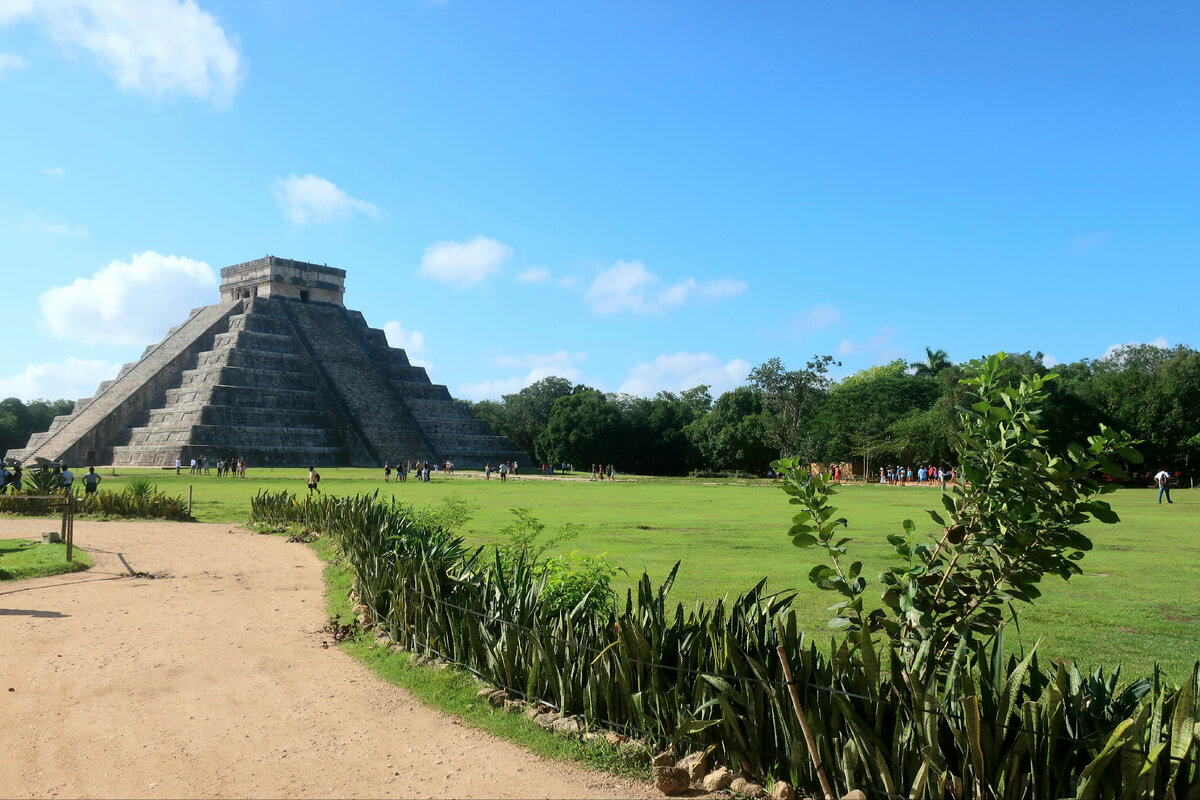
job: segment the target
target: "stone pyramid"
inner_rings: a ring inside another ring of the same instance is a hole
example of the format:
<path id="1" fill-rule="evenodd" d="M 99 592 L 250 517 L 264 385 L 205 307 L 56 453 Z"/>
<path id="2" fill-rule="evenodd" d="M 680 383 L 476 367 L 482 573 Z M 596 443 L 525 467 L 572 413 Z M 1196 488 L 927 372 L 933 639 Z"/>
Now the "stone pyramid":
<path id="1" fill-rule="evenodd" d="M 221 270 L 220 303 L 193 310 L 187 320 L 109 381 L 103 382 L 93 397 L 78 401 L 72 414 L 56 418 L 48 432 L 32 435 L 25 449 L 7 454 L 25 463 L 64 461 L 76 465 L 174 466 L 175 459 L 245 457 L 248 466 L 377 466 L 409 460 L 453 461 L 460 469 L 528 458 L 452 398 L 445 386 L 432 384 L 423 367 L 411 365 L 404 350 L 388 346 L 383 331 L 369 327 L 361 313 L 343 307 L 345 270 L 269 256 Z"/>

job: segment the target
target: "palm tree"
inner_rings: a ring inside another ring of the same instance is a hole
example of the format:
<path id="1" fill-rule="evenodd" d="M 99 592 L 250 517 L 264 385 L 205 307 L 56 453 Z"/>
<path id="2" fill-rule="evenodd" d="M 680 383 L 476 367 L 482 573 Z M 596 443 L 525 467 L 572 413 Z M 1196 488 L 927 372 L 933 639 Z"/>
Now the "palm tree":
<path id="1" fill-rule="evenodd" d="M 924 377 L 936 377 L 941 371 L 953 365 L 944 349 L 932 350 L 926 345 L 927 360 L 923 362 L 912 362 L 909 366 L 914 369 L 914 375 Z"/>

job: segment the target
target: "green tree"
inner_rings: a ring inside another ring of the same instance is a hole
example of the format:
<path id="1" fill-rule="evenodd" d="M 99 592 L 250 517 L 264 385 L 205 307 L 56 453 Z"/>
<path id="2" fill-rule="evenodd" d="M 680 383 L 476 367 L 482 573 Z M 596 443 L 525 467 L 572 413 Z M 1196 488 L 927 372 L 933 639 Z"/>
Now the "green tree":
<path id="1" fill-rule="evenodd" d="M 812 444 L 803 440 L 803 426 L 810 416 L 816 413 L 829 388 L 828 368 L 841 365 L 830 355 L 814 355 L 803 370 L 787 370 L 780 358 L 773 358 L 754 368 L 749 375 L 749 383 L 759 392 L 764 409 L 768 413 L 764 418 L 768 442 L 779 454 L 800 454 L 810 459 L 814 454 Z"/>
<path id="2" fill-rule="evenodd" d="M 585 386 L 572 384 L 569 380 L 556 376 L 550 376 L 534 383 L 515 393 L 504 395 L 500 401 L 483 400 L 472 405 L 473 414 L 488 423 L 494 432 L 507 437 L 517 450 L 536 456 L 536 442 L 548 423 L 555 403 L 559 398 L 588 390 Z"/>
<path id="3" fill-rule="evenodd" d="M 831 387 L 810 427 L 822 443 L 820 460 L 855 461 L 863 464 L 868 457 L 874 462 L 899 459 L 911 462 L 925 446 L 915 447 L 917 439 L 911 435 L 916 426 L 894 427 L 901 421 L 922 413 L 935 403 L 941 392 L 936 379 L 910 373 L 906 361 L 896 360 L 888 364 L 875 366 L 852 374 Z"/>
<path id="4" fill-rule="evenodd" d="M 933 350 L 926 345 L 925 350 L 927 359 L 923 362 L 913 362 L 908 365 L 914 370 L 914 374 L 920 377 L 935 378 L 944 370 L 953 365 L 944 349 Z"/>
<path id="5" fill-rule="evenodd" d="M 762 473 L 779 452 L 767 442 L 768 436 L 761 395 L 752 387 L 743 386 L 722 394 L 717 400 L 709 413 L 697 418 L 687 426 L 685 433 L 699 451 L 703 464 L 714 470 L 732 470 L 754 474 Z"/>
<path id="6" fill-rule="evenodd" d="M 603 393 L 589 389 L 559 398 L 555 403 L 546 426 L 537 438 L 536 453 L 538 460 L 556 463 L 566 461 L 576 464 L 580 469 L 584 464 L 599 463 L 613 463 L 621 466 L 620 462 L 623 426 L 622 411 L 619 405 Z"/>

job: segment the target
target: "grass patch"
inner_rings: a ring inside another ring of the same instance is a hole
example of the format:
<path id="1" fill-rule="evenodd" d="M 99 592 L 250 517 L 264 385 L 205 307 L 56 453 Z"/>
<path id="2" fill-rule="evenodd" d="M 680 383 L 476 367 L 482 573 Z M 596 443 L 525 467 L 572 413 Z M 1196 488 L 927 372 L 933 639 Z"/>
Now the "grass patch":
<path id="1" fill-rule="evenodd" d="M 73 554 L 74 561 L 66 561 L 66 544 L 44 544 L 40 542 L 18 539 L 0 539 L 0 580 L 8 581 L 50 576 L 84 570 L 92 566 L 92 560 L 87 553 L 76 547 Z"/>
<path id="2" fill-rule="evenodd" d="M 539 755 L 558 760 L 576 762 L 617 775 L 645 779 L 648 774 L 649 754 L 599 741 L 585 741 L 548 732 L 522 714 L 506 712 L 490 705 L 485 698 L 477 697 L 476 693 L 483 684 L 471 674 L 458 668 L 440 669 L 415 663 L 415 654 L 377 645 L 369 632 L 361 632 L 340 645 L 343 650 L 363 663 L 389 683 L 403 687 L 424 703 L 456 717 L 466 724 L 522 746 Z M 326 605 L 331 624 L 337 625 L 353 624 L 355 620 L 349 595 L 352 583 L 351 573 L 334 544 L 323 535 L 309 545 L 325 563 Z"/>
<path id="3" fill-rule="evenodd" d="M 469 544 L 494 543 L 499 529 L 511 521 L 510 508 L 529 507 L 551 530 L 569 521 L 582 525 L 581 535 L 563 546 L 562 551 L 606 556 L 631 574 L 613 581 L 621 595 L 644 568 L 656 581 L 664 578 L 677 559 L 683 561 L 671 598 L 686 604 L 744 592 L 765 576 L 774 590 L 794 589 L 800 622 L 812 635 L 823 636 L 833 598 L 809 585 L 806 576 L 817 554 L 793 548 L 786 534 L 792 511 L 776 482 L 748 479 L 635 478 L 602 483 L 560 479 L 482 480 L 477 472 L 433 479 L 430 484 L 382 482 L 382 470 L 322 468 L 322 491 L 336 496 L 376 492 L 421 506 L 435 504 L 455 492 L 478 507 L 464 533 Z M 1153 489 L 1124 489 L 1106 497 L 1123 520 L 1117 525 L 1090 524 L 1083 528 L 1096 545 L 1081 564 L 1086 572 L 1067 583 L 1050 577 L 1041 584 L 1044 597 L 1021 613 L 1020 630 L 1009 629 L 1005 640 L 1014 648 L 1040 641 L 1041 656 L 1077 660 L 1085 671 L 1122 662 L 1126 679 L 1148 675 L 1157 661 L 1171 683 L 1183 682 L 1200 653 L 1200 639 L 1194 619 L 1200 616 L 1200 491 L 1176 490 L 1174 505 L 1159 505 Z M 885 538 L 910 517 L 924 531 L 933 525 L 924 509 L 940 507 L 938 488 L 847 485 L 836 498 L 842 515 L 849 519 L 855 559 L 862 559 L 869 580 L 891 564 L 892 551 Z M 306 492 L 306 469 L 251 469 L 247 479 L 176 475 L 173 471 L 122 469 L 119 475 L 105 475 L 106 485 L 114 489 L 129 478 L 149 475 L 163 491 L 186 496 L 188 485 L 194 486 L 194 515 L 201 521 L 243 524 L 249 514 L 250 498 L 260 490 Z"/>

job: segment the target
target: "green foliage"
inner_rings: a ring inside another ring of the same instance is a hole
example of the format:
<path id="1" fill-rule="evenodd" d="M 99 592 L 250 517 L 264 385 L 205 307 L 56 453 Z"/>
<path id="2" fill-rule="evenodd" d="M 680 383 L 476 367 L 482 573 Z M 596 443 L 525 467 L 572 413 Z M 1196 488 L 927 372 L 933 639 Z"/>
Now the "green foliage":
<path id="1" fill-rule="evenodd" d="M 703 414 L 687 425 L 685 433 L 700 453 L 702 463 L 715 470 L 737 471 L 752 474 L 763 474 L 769 462 L 779 454 L 767 443 L 768 429 L 760 393 L 749 387 L 738 387 L 720 396 L 709 413 Z"/>
<path id="2" fill-rule="evenodd" d="M 541 539 L 546 527 L 532 512 L 530 508 L 514 508 L 510 510 L 515 519 L 498 531 L 507 542 L 496 547 L 498 558 L 507 568 L 512 568 L 518 561 L 533 565 L 539 563 L 546 552 L 555 547 L 578 536 L 580 531 L 579 526 L 569 523 L 563 525 L 548 538 Z"/>
<path id="3" fill-rule="evenodd" d="M 189 521 L 193 519 L 188 510 L 186 500 L 181 496 L 173 496 L 159 490 L 156 485 L 144 478 L 131 483 L 118 492 L 102 489 L 90 495 L 86 494 L 76 501 L 79 514 L 104 518 L 122 518 L 161 519 L 175 521 Z"/>
<path id="4" fill-rule="evenodd" d="M 887 536 L 903 563 L 881 574 L 885 610 L 871 612 L 870 628 L 884 631 L 910 664 L 920 660 L 925 667 L 948 673 L 974 646 L 973 640 L 992 638 L 1004 623 L 1004 609 L 1016 616 L 1015 603 L 1032 603 L 1041 594 L 1037 586 L 1047 573 L 1067 579 L 1081 572 L 1078 563 L 1093 544 L 1077 527 L 1092 519 L 1111 524 L 1119 519 L 1101 496 L 1116 488 L 1114 484 L 1100 484 L 1097 474 L 1125 477 L 1119 461 L 1141 462 L 1131 437 L 1105 428 L 1088 440 L 1088 448 L 1073 444 L 1064 451 L 1052 449 L 1039 423 L 1047 396 L 1046 384 L 1056 376 L 1016 377 L 1002 352 L 975 365 L 975 375 L 964 380 L 969 405 L 959 406 L 962 432 L 955 439 L 956 454 L 965 481 L 942 496 L 943 511 L 929 511 L 942 533 L 921 538 L 913 521 L 904 521 L 904 533 Z M 818 588 L 836 591 L 845 598 L 835 606 L 831 625 L 858 630 L 869 625 L 862 615 L 866 581 L 860 575 L 861 561 L 843 567 L 849 539 L 833 541 L 835 509 L 828 500 L 836 491 L 821 475 L 809 478 L 796 459 L 777 462 L 792 504 L 802 506 L 789 533 L 797 547 L 823 546 L 830 565 L 816 564 L 808 577 Z"/>
<path id="5" fill-rule="evenodd" d="M 773 358 L 754 368 L 749 375 L 749 384 L 760 393 L 763 405 L 768 414 L 765 418 L 768 442 L 781 455 L 797 454 L 809 460 L 819 456 L 819 445 L 804 437 L 805 424 L 818 410 L 830 385 L 828 367 L 841 365 L 830 355 L 815 355 L 806 364 L 805 369 L 789 371 L 779 358 Z"/>
<path id="6" fill-rule="evenodd" d="M 1200 783 L 1200 761 L 1194 741 L 1198 664 L 1183 687 L 1167 687 L 1157 675 L 1122 687 L 1118 673 L 1084 675 L 1073 665 L 1041 666 L 1035 652 L 1006 658 L 1000 636 L 988 646 L 972 645 L 956 680 L 902 661 L 900 649 L 879 648 L 865 627 L 825 651 L 799 633 L 791 596 L 769 594 L 764 582 L 732 601 L 690 607 L 666 602 L 675 572 L 658 588 L 644 574 L 624 601 L 595 614 L 587 605 L 550 607 L 540 581 L 520 559 L 509 574 L 499 560 L 490 569 L 453 537 L 415 525 L 407 507 L 371 496 L 303 502 L 284 493 L 258 496 L 252 506 L 256 519 L 311 524 L 329 533 L 351 566 L 359 598 L 381 629 L 409 648 L 460 663 L 490 682 L 653 740 L 658 745 L 712 749 L 726 764 L 745 765 L 752 774 L 787 779 L 803 791 L 813 792 L 818 782 L 795 719 L 775 647 L 784 647 L 829 778 L 839 796 L 853 789 L 921 798 L 968 797 L 991 798 L 1058 797 L 1097 791 L 1104 796 L 1183 797 Z"/>
<path id="7" fill-rule="evenodd" d="M 600 614 L 611 607 L 615 594 L 611 584 L 613 579 L 621 569 L 605 556 L 586 556 L 574 552 L 547 559 L 535 566 L 534 575 L 543 581 L 541 599 L 551 611 L 569 611 L 584 603 L 587 611 L 593 614 Z"/>
<path id="8" fill-rule="evenodd" d="M 41 399 L 32 401 L 27 404 L 13 396 L 0 401 L 0 453 L 12 449 L 24 447 L 31 434 L 48 430 L 55 416 L 70 414 L 75 404 L 71 401 L 65 400 L 48 401 Z"/>
<path id="9" fill-rule="evenodd" d="M 56 468 L 46 467 L 40 467 L 24 471 L 24 484 L 23 488 L 28 494 L 47 495 L 65 492 L 61 482 L 61 471 Z"/>

